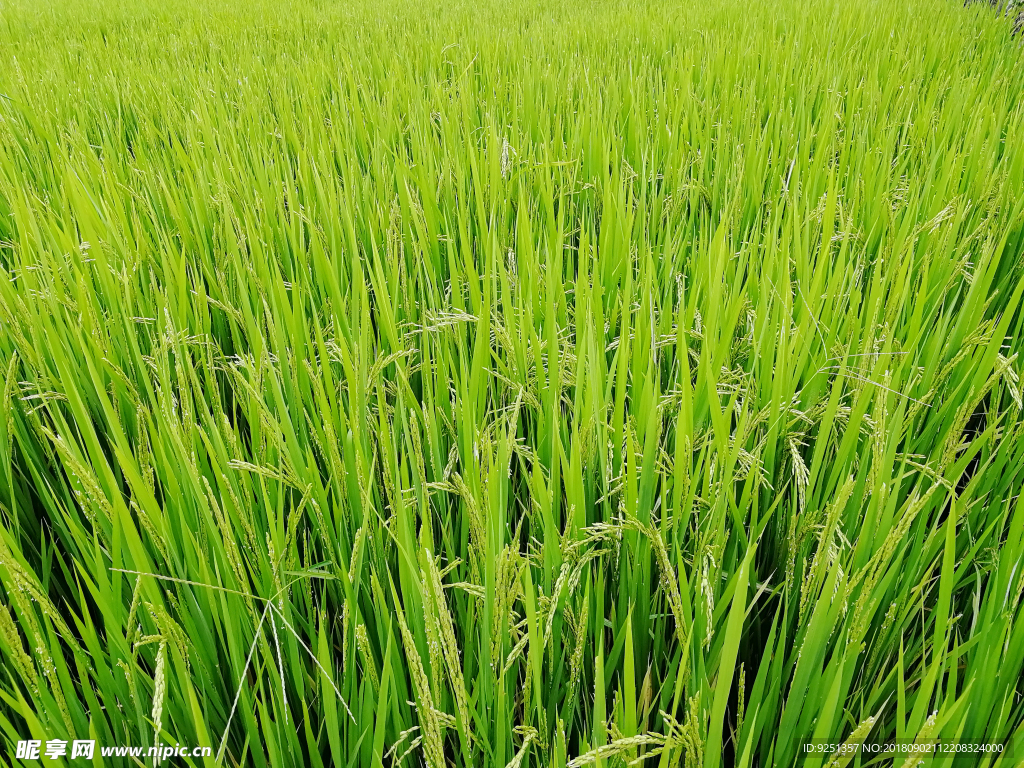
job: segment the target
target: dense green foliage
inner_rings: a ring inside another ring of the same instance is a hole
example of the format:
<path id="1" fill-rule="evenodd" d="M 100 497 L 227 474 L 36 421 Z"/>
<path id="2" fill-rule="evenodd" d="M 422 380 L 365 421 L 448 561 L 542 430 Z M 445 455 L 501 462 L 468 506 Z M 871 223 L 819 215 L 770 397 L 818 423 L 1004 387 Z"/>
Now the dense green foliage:
<path id="1" fill-rule="evenodd" d="M 21 0 L 0 5 L 0 737 L 7 760 L 19 738 L 96 738 L 101 744 L 210 744 L 232 766 L 619 766 L 646 756 L 645 765 L 793 766 L 804 742 L 935 738 L 1008 742 L 1024 723 L 1024 423 L 1020 387 L 1024 279 L 1024 65 L 1009 27 L 986 9 L 943 0 L 477 2 Z"/>

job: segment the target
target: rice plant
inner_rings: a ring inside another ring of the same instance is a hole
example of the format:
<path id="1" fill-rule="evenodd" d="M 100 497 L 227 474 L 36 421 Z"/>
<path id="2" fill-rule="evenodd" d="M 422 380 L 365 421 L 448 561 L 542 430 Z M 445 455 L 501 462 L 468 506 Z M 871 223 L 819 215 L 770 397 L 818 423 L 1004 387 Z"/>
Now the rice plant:
<path id="1" fill-rule="evenodd" d="M 0 760 L 15 764 L 18 741 L 92 739 L 103 745 L 210 745 L 211 756 L 172 758 L 179 765 L 470 767 L 914 765 L 857 751 L 807 752 L 807 744 L 998 744 L 1003 753 L 932 754 L 927 765 L 1015 765 L 1024 758 L 1024 420 L 1020 379 L 1024 346 L 1024 57 L 1010 26 L 985 7 L 944 0 L 713 0 L 684 4 L 653 0 L 400 0 L 7 0 L 0 10 Z M 96 764 L 150 764 L 153 759 L 96 758 Z"/>

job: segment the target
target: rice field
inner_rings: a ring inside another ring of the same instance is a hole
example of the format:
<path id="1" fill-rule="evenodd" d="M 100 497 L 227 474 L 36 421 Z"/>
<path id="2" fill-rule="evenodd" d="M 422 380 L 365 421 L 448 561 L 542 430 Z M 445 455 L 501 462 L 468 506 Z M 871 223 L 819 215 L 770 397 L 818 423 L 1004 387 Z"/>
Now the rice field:
<path id="1" fill-rule="evenodd" d="M 209 757 L 173 757 L 170 765 L 557 768 L 916 765 L 917 753 L 871 757 L 868 745 L 976 745 L 972 753 L 930 753 L 929 767 L 1024 763 L 1024 360 L 1024 52 L 1009 23 L 983 5 L 946 0 L 707 0 L 697 3 L 627 0 L 400 0 L 5 0 L 0 18 L 0 764 L 20 765 L 18 742 L 91 739 L 100 745 L 211 746 Z M 158 758 L 100 758 L 94 765 L 159 765 Z"/>

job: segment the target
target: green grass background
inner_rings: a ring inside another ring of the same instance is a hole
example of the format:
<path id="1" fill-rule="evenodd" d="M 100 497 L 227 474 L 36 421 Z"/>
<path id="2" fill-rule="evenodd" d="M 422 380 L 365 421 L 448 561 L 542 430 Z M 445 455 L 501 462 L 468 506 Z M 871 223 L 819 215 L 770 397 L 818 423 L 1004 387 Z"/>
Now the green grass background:
<path id="1" fill-rule="evenodd" d="M 228 766 L 625 766 L 823 766 L 800 752 L 805 741 L 945 740 L 1008 743 L 1023 733 L 1024 425 L 1020 388 L 1024 280 L 1024 65 L 1009 27 L 985 8 L 938 0 L 440 2 L 436 1 L 4 0 L 0 13 L 0 761 L 12 761 L 18 739 L 95 738 L 102 744 L 210 744 Z"/>

